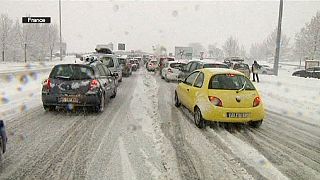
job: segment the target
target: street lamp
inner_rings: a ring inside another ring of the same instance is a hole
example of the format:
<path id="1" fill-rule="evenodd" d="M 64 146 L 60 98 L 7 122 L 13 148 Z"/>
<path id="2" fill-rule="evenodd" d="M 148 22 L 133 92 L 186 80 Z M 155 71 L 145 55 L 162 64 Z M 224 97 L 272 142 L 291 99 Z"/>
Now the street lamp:
<path id="1" fill-rule="evenodd" d="M 61 0 L 59 0 L 59 23 L 60 37 L 60 59 L 62 62 L 62 36 L 61 33 L 62 35 L 61 30 Z"/>

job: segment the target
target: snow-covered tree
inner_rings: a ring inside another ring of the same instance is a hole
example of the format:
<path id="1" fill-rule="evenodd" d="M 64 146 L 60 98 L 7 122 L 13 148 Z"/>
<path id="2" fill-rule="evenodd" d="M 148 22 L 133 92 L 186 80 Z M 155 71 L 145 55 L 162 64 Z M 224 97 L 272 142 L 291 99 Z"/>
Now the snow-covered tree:
<path id="1" fill-rule="evenodd" d="M 12 21 L 8 16 L 7 14 L 1 14 L 0 17 L 0 39 L 1 47 L 2 61 L 5 61 L 6 57 L 5 56 L 5 52 L 7 49 L 10 42 L 9 40 L 9 36 L 12 26 Z"/>
<path id="2" fill-rule="evenodd" d="M 276 47 L 277 29 L 274 29 L 263 42 L 259 43 L 255 43 L 251 45 L 250 52 L 250 56 L 255 59 L 263 59 L 267 60 L 270 58 L 274 58 L 275 54 Z M 290 40 L 283 32 L 281 36 L 280 58 L 282 59 L 286 59 L 290 56 L 291 50 L 290 43 L 289 45 Z"/>
<path id="3" fill-rule="evenodd" d="M 218 58 L 220 58 L 218 59 L 223 58 L 224 54 L 223 55 L 223 50 L 217 47 L 216 44 L 211 44 L 213 45 L 208 45 L 208 53 L 210 57 Z"/>
<path id="4" fill-rule="evenodd" d="M 313 59 L 320 59 L 320 11 L 318 11 L 316 15 L 313 17 L 309 23 L 306 23 L 305 27 L 302 28 L 300 32 L 296 34 L 295 39 L 294 53 L 300 59 L 304 58 Z"/>
<path id="5" fill-rule="evenodd" d="M 226 41 L 223 46 L 222 48 L 226 57 L 237 56 L 241 55 L 240 54 L 240 50 L 239 43 L 237 39 L 232 37 L 231 35 Z"/>

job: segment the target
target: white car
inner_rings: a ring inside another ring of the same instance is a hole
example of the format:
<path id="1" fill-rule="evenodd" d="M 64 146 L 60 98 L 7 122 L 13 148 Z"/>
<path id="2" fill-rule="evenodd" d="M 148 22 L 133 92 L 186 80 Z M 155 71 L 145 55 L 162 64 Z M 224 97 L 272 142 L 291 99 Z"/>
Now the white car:
<path id="1" fill-rule="evenodd" d="M 180 74 L 181 70 L 187 63 L 188 62 L 182 61 L 167 61 L 164 66 L 164 67 L 162 71 L 162 77 L 167 81 L 174 80 L 178 80 L 178 75 Z"/>
<path id="2" fill-rule="evenodd" d="M 269 67 L 271 66 L 265 65 L 260 65 L 260 69 L 258 70 L 258 74 L 262 74 L 273 75 L 274 73 L 273 68 Z"/>
<path id="3" fill-rule="evenodd" d="M 147 70 L 150 71 L 155 71 L 157 69 L 158 65 L 158 64 L 157 60 L 150 60 L 147 64 Z"/>

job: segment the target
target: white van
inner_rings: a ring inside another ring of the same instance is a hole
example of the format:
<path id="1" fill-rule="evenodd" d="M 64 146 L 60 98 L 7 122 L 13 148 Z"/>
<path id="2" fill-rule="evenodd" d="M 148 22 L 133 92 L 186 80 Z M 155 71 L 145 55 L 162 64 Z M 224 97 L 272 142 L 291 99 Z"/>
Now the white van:
<path id="1" fill-rule="evenodd" d="M 117 80 L 119 81 L 117 82 L 121 82 L 122 80 L 122 69 L 117 58 L 114 54 L 109 54 L 97 53 L 99 60 L 109 68 L 113 74 L 117 74 L 118 76 Z"/>

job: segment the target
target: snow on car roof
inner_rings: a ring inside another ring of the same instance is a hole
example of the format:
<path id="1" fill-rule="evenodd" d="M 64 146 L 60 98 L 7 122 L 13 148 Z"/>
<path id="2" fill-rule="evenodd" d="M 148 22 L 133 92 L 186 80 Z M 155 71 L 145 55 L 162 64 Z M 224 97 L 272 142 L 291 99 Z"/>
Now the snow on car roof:
<path id="1" fill-rule="evenodd" d="M 209 72 L 207 73 L 216 74 L 235 74 L 242 75 L 244 74 L 240 72 L 232 69 L 218 68 L 203 68 L 205 69 L 201 69 L 200 71 Z"/>

